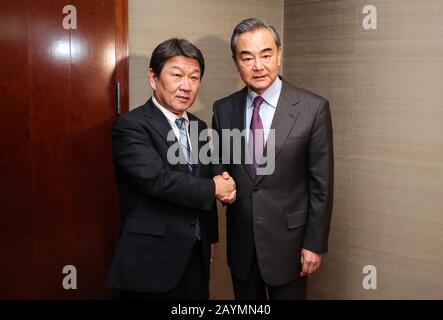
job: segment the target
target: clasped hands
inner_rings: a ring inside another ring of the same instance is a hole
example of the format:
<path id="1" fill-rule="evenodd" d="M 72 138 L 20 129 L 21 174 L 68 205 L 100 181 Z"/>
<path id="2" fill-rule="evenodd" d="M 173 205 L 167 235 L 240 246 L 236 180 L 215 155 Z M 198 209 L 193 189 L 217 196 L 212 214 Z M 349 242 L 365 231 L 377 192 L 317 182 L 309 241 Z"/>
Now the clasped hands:
<path id="1" fill-rule="evenodd" d="M 228 172 L 225 171 L 220 175 L 214 177 L 213 179 L 215 183 L 215 195 L 217 199 L 226 204 L 231 204 L 235 201 L 236 197 L 236 186 L 235 182 Z"/>

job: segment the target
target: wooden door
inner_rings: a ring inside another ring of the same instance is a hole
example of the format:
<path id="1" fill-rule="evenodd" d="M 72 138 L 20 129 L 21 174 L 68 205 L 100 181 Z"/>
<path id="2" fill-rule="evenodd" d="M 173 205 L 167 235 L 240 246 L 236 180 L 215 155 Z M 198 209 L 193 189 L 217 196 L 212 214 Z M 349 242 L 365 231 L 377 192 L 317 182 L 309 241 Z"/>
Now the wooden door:
<path id="1" fill-rule="evenodd" d="M 52 0 L 17 0 L 0 2 L 0 206 L 0 299 L 49 299 L 106 298 L 112 296 L 112 292 L 105 289 L 104 282 L 118 235 L 118 204 L 111 153 L 111 125 L 116 116 L 116 81 L 122 84 L 122 111 L 127 110 L 127 0 L 76 0 L 72 1 Z M 63 279 L 68 284 L 72 289 L 64 289 Z"/>

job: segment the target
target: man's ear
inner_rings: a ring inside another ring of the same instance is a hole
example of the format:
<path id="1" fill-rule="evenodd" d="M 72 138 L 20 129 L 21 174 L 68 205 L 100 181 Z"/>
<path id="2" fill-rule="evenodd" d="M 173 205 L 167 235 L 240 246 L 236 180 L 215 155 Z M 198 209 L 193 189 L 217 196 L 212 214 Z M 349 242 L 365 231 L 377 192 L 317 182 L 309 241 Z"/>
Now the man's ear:
<path id="1" fill-rule="evenodd" d="M 157 76 L 152 68 L 149 68 L 148 75 L 149 80 L 151 88 L 155 91 L 156 87 L 156 84 L 158 80 L 158 76 Z"/>

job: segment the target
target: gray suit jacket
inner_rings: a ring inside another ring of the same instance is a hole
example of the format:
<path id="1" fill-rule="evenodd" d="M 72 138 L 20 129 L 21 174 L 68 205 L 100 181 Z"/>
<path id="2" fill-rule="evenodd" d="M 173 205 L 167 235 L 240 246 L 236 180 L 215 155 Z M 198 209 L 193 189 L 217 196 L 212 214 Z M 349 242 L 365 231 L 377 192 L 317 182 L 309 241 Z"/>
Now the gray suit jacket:
<path id="1" fill-rule="evenodd" d="M 269 175 L 255 175 L 252 165 L 245 163 L 246 156 L 242 154 L 242 164 L 232 164 L 232 145 L 220 144 L 220 156 L 230 148 L 231 164 L 214 166 L 214 175 L 226 169 L 236 181 L 237 189 L 237 200 L 227 208 L 227 245 L 228 263 L 233 273 L 242 280 L 248 277 L 255 249 L 262 276 L 266 283 L 273 286 L 284 284 L 298 277 L 301 270 L 300 255 L 303 248 L 319 253 L 327 253 L 333 198 L 333 150 L 332 127 L 328 101 L 314 94 L 295 87 L 283 80 L 282 90 L 271 127 L 275 132 L 275 171 Z M 221 134 L 223 129 L 236 129 L 243 130 L 245 126 L 245 111 L 247 87 L 214 103 L 213 128 Z M 243 140 L 243 153 L 247 149 Z"/>

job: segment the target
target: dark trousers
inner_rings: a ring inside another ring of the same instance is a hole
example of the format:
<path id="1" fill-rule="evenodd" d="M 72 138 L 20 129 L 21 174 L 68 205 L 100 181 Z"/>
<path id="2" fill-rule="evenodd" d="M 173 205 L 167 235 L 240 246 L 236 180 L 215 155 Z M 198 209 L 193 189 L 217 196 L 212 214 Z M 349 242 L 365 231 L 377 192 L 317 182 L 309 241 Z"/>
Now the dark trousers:
<path id="1" fill-rule="evenodd" d="M 209 300 L 209 282 L 205 275 L 203 263 L 202 248 L 201 242 L 197 241 L 194 245 L 192 253 L 183 275 L 176 286 L 172 289 L 166 292 L 158 293 L 153 293 L 133 292 L 121 290 L 119 292 L 120 299 L 125 300 L 137 299 L 140 300 Z"/>
<path id="2" fill-rule="evenodd" d="M 268 295 L 270 300 L 305 300 L 307 292 L 307 277 L 302 278 L 298 277 L 294 280 L 285 284 L 277 286 L 270 286 L 265 283 L 261 275 L 256 255 L 255 253 L 254 256 L 250 272 L 248 278 L 244 279 L 240 279 L 231 273 L 235 298 L 237 300 L 266 300 Z"/>

